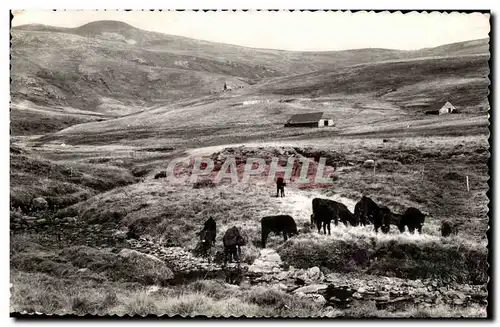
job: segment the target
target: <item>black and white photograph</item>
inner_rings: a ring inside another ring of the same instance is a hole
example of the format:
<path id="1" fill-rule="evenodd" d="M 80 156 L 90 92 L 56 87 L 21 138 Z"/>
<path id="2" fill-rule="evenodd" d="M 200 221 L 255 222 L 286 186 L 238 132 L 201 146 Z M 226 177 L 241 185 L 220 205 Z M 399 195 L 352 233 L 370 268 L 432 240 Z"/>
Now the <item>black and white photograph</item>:
<path id="1" fill-rule="evenodd" d="M 491 227 L 490 182 L 491 170 L 491 13 L 487 11 L 450 11 L 218 10 L 11 10 L 10 43 L 10 111 L 9 200 L 10 316 L 151 316 L 191 318 L 340 318 L 354 320 L 372 318 L 489 318 Z"/>

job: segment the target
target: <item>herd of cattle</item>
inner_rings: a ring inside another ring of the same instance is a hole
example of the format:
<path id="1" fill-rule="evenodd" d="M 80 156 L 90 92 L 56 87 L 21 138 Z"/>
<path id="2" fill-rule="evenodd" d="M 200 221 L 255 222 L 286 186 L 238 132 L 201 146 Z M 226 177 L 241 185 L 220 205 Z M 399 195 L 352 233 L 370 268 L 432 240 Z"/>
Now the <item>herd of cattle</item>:
<path id="1" fill-rule="evenodd" d="M 311 216 L 311 224 L 315 224 L 319 233 L 322 227 L 325 234 L 327 228 L 330 235 L 330 224 L 333 219 L 336 226 L 339 220 L 347 226 L 349 224 L 353 226 L 373 224 L 376 234 L 380 228 L 383 233 L 388 233 L 390 229 L 390 225 L 396 225 L 400 232 L 404 232 L 406 226 L 411 234 L 416 230 L 422 234 L 422 228 L 425 221 L 426 214 L 413 207 L 408 208 L 403 214 L 393 213 L 387 206 L 380 206 L 374 202 L 371 198 L 364 196 L 355 206 L 354 213 L 351 213 L 347 207 L 343 204 L 332 200 L 316 198 L 312 200 L 313 213 Z"/>
<path id="2" fill-rule="evenodd" d="M 373 224 L 376 234 L 380 228 L 383 233 L 388 233 L 391 225 L 396 225 L 400 232 L 404 232 L 406 226 L 411 234 L 416 230 L 421 234 L 426 215 L 416 208 L 410 207 L 402 214 L 393 213 L 388 207 L 377 205 L 371 198 L 363 196 L 361 200 L 356 204 L 354 214 L 343 204 L 329 199 L 313 198 L 312 205 L 311 225 L 315 225 L 320 233 L 322 228 L 325 235 L 327 230 L 329 235 L 331 230 L 330 226 L 333 219 L 335 225 L 341 222 L 347 226 L 353 226 Z M 261 220 L 261 246 L 265 248 L 268 235 L 272 232 L 276 234 L 282 234 L 285 241 L 290 237 L 298 234 L 297 226 L 293 217 L 286 215 L 265 216 Z M 237 227 L 233 226 L 226 231 L 223 237 L 224 255 L 224 264 L 234 261 L 238 262 L 241 254 L 241 246 L 245 245 L 247 241 L 241 234 Z M 201 254 L 208 255 L 215 244 L 216 234 L 216 221 L 210 217 L 205 223 L 203 229 L 198 233 L 200 240 L 196 251 Z"/>

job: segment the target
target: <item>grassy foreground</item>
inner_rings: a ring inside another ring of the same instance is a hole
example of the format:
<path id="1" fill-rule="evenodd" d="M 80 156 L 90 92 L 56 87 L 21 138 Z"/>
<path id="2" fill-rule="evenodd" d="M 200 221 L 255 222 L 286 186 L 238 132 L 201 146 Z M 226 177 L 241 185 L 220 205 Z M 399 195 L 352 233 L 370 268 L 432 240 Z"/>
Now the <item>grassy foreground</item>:
<path id="1" fill-rule="evenodd" d="M 191 317 L 199 315 L 213 317 L 317 317 L 348 317 L 355 318 L 378 317 L 392 317 L 396 318 L 411 317 L 427 318 L 432 317 L 486 317 L 486 309 L 477 305 L 459 309 L 442 304 L 429 308 L 419 308 L 409 305 L 404 312 L 391 312 L 384 310 L 377 310 L 374 303 L 354 303 L 352 307 L 346 310 L 340 310 L 330 307 L 321 307 L 308 300 L 294 297 L 279 290 L 259 287 L 236 288 L 215 280 L 200 280 L 181 287 L 148 287 L 134 283 L 129 284 L 108 282 L 97 282 L 93 280 L 56 278 L 43 273 L 33 273 L 13 271 L 11 278 L 11 312 L 35 312 L 56 314 L 95 315 L 159 315 Z"/>

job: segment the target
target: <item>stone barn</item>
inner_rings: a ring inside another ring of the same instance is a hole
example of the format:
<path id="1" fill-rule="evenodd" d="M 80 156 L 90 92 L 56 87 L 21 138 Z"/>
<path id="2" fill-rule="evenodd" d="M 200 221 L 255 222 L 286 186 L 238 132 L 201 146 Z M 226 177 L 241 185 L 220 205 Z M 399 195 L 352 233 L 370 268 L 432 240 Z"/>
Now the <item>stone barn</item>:
<path id="1" fill-rule="evenodd" d="M 314 112 L 310 113 L 307 113 L 294 115 L 285 123 L 284 127 L 330 127 L 334 126 L 333 119 L 323 117 L 323 112 Z"/>
<path id="2" fill-rule="evenodd" d="M 455 108 L 448 100 L 439 110 L 439 115 L 446 114 L 452 114 L 455 109 Z"/>

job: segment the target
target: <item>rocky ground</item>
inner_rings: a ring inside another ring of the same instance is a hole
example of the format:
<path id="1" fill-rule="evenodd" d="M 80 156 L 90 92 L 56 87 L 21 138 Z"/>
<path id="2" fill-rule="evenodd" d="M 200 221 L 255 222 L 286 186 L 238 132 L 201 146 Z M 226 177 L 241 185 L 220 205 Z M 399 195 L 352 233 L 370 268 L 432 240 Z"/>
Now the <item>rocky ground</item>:
<path id="1" fill-rule="evenodd" d="M 237 284 L 241 285 L 262 286 L 279 289 L 297 296 L 309 298 L 316 303 L 339 308 L 349 308 L 354 301 L 375 301 L 378 309 L 390 310 L 400 310 L 410 303 L 423 308 L 430 307 L 436 304 L 447 304 L 453 306 L 467 306 L 473 303 L 486 306 L 488 293 L 485 285 L 475 285 L 452 283 L 446 284 L 440 281 L 428 279 L 422 280 L 410 280 L 370 275 L 348 274 L 331 273 L 324 275 L 317 266 L 306 269 L 297 269 L 292 266 L 287 267 L 282 261 L 277 252 L 272 249 L 262 249 L 259 256 L 251 265 L 241 264 L 242 278 Z M 142 239 L 130 241 L 131 248 L 153 255 L 168 263 L 176 276 L 207 278 L 227 277 L 229 271 L 233 271 L 238 268 L 232 263 L 226 268 L 214 262 L 210 263 L 205 259 L 193 256 L 190 252 L 178 247 L 165 248 L 154 244 L 154 242 Z"/>
<path id="2" fill-rule="evenodd" d="M 115 253 L 121 257 L 140 256 L 147 260 L 160 261 L 168 267 L 170 284 L 178 285 L 196 280 L 214 279 L 224 281 L 227 288 L 244 288 L 263 287 L 269 289 L 276 289 L 297 297 L 306 298 L 325 308 L 346 309 L 361 302 L 374 303 L 377 309 L 392 312 L 404 310 L 408 305 L 424 309 L 442 304 L 459 309 L 473 305 L 486 306 L 488 295 L 486 285 L 473 285 L 429 279 L 415 280 L 355 273 L 324 273 L 317 266 L 306 269 L 297 269 L 285 263 L 274 249 L 262 249 L 252 264 L 242 263 L 238 265 L 231 263 L 226 266 L 222 266 L 220 254 L 216 254 L 213 260 L 196 256 L 185 248 L 179 247 L 166 247 L 158 243 L 152 238 L 128 239 L 126 228 L 118 229 L 114 223 L 89 225 L 73 217 L 57 218 L 41 215 L 26 216 L 18 212 L 11 212 L 11 233 L 36 233 L 39 237 L 40 244 L 53 244 L 56 240 L 61 247 L 68 245 L 84 245 Z"/>

